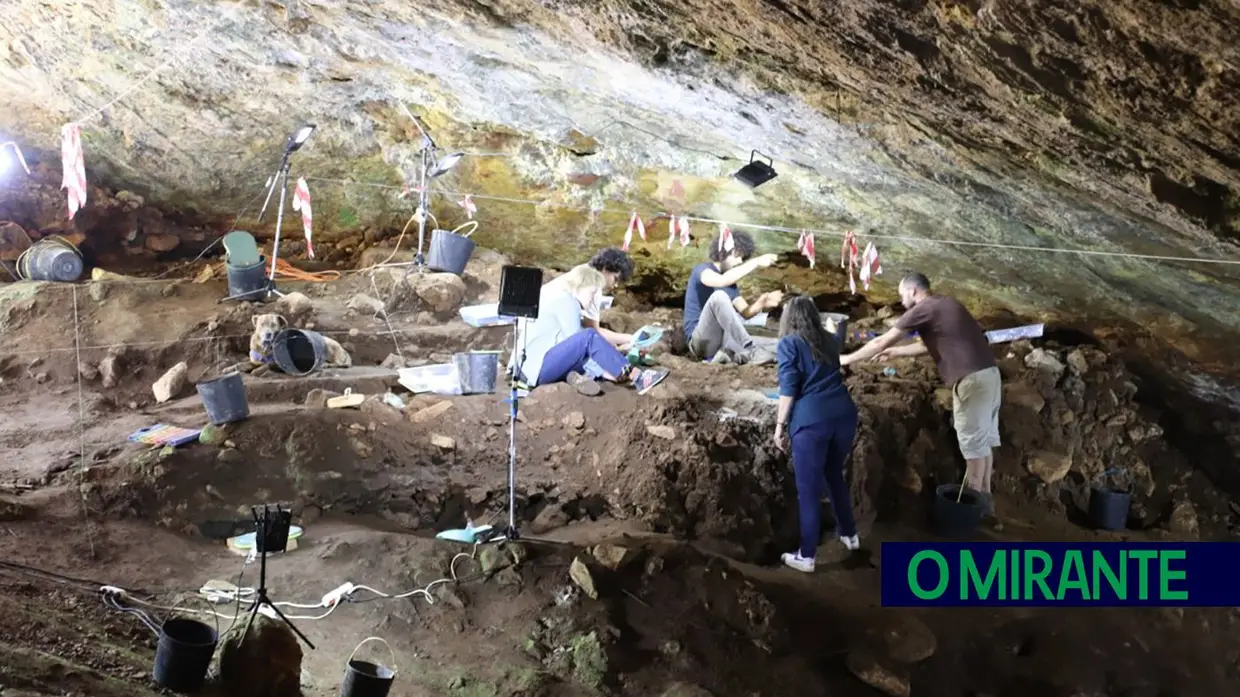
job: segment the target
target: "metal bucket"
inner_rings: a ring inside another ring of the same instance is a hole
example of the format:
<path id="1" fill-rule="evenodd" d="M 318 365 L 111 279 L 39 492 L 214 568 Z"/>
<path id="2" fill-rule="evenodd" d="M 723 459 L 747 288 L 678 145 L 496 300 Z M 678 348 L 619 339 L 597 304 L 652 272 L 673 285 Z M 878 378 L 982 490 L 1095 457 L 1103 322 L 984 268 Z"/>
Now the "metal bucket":
<path id="1" fill-rule="evenodd" d="M 19 277 L 28 280 L 62 282 L 68 283 L 77 281 L 82 275 L 84 268 L 81 252 L 78 248 L 66 239 L 58 237 L 43 238 L 27 249 L 19 256 L 16 267 Z"/>
<path id="2" fill-rule="evenodd" d="M 478 352 L 457 353 L 453 355 L 453 362 L 457 372 L 462 395 L 495 393 L 497 380 L 499 372 L 499 352 L 493 351 L 476 351 Z"/>

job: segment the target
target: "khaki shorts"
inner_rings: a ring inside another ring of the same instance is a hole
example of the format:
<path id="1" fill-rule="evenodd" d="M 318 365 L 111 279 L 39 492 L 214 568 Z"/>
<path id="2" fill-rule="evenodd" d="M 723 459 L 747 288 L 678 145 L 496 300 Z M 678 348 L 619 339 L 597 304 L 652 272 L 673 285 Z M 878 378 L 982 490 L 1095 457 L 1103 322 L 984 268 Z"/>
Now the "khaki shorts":
<path id="1" fill-rule="evenodd" d="M 999 415 L 1002 398 L 1002 384 L 1000 372 L 996 366 L 965 375 L 953 387 L 953 420 L 961 452 L 965 459 L 980 459 L 991 455 L 991 450 L 1000 446 Z"/>

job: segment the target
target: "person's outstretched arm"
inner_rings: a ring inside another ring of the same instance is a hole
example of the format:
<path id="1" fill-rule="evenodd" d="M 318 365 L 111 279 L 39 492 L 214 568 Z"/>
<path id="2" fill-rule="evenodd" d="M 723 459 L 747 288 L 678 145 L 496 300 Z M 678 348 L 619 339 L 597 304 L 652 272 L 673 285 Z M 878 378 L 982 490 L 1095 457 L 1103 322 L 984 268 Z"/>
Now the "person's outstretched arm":
<path id="1" fill-rule="evenodd" d="M 873 358 L 893 347 L 907 335 L 906 331 L 898 327 L 893 327 L 885 333 L 869 342 L 856 351 L 841 356 L 840 361 L 842 366 L 846 366 Z"/>
<path id="2" fill-rule="evenodd" d="M 734 285 L 750 273 L 760 268 L 767 268 L 776 262 L 778 258 L 775 254 L 765 254 L 746 261 L 725 272 L 721 272 L 712 268 L 704 269 L 700 275 L 701 282 L 708 287 L 717 289 L 724 288 Z"/>
<path id="3" fill-rule="evenodd" d="M 900 346 L 896 346 L 885 350 L 878 355 L 878 359 L 908 357 L 914 357 L 926 354 L 928 350 L 924 342 L 916 342 L 916 343 Z"/>

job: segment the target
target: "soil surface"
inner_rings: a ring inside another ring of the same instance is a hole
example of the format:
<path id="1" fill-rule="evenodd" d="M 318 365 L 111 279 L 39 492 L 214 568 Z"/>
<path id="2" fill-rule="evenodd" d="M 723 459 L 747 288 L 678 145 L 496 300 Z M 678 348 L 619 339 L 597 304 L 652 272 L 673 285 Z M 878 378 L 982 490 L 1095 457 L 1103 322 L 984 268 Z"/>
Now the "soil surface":
<path id="1" fill-rule="evenodd" d="M 270 558 L 267 585 L 274 599 L 315 646 L 297 659 L 291 636 L 267 625 L 255 631 L 274 656 L 240 674 L 248 690 L 286 674 L 307 695 L 336 695 L 353 647 L 371 635 L 387 641 L 363 644 L 357 656 L 398 668 L 392 695 L 766 695 L 920 695 L 1224 695 L 1240 688 L 1240 612 L 1233 610 L 911 610 L 880 607 L 881 542 L 926 538 L 927 503 L 937 485 L 957 481 L 962 471 L 947 408 L 951 398 L 926 360 L 857 366 L 846 379 L 863 415 L 851 465 L 852 497 L 862 524 L 863 550 L 849 555 L 827 532 L 816 575 L 800 575 L 775 564 L 796 540 L 795 490 L 789 464 L 772 443 L 774 368 L 698 365 L 669 345 L 655 354 L 672 376 L 645 397 L 610 384 L 595 398 L 563 385 L 539 387 L 519 403 L 516 515 L 525 540 L 477 547 L 435 540 L 433 533 L 472 522 L 502 524 L 507 516 L 508 407 L 503 395 L 412 395 L 397 383 L 401 367 L 446 362 L 459 350 L 504 350 L 510 328 L 471 328 L 455 316 L 458 305 L 495 300 L 500 258 L 482 254 L 464 279 L 403 277 L 403 269 L 351 274 L 336 282 L 285 285 L 301 294 L 268 306 L 217 303 L 225 289 L 219 280 L 0 285 L 0 405 L 6 416 L 0 430 L 0 694 L 135 696 L 160 692 L 149 676 L 156 635 L 134 615 L 106 605 L 101 586 L 125 588 L 119 606 L 146 611 L 153 623 L 191 612 L 235 636 L 247 619 L 236 602 L 211 606 L 196 591 L 210 581 L 254 588 L 259 570 L 222 541 L 244 530 L 252 504 L 287 503 L 305 532 L 296 549 Z M 995 540 L 1236 540 L 1240 535 L 1234 445 L 1240 440 L 1226 405 L 1210 406 L 1171 377 L 1193 367 L 1144 346 L 1056 330 L 1043 339 L 995 346 L 1006 385 L 996 477 L 999 524 L 976 533 Z M 259 368 L 243 377 L 251 416 L 179 447 L 151 447 L 125 441 L 129 434 L 155 423 L 202 429 L 207 419 L 193 385 L 245 362 L 254 313 L 281 312 L 291 324 L 335 337 L 352 356 L 352 365 L 297 378 Z M 1133 487 L 1128 532 L 1092 532 L 1083 518 L 1090 488 L 1103 482 Z M 677 314 L 622 297 L 606 321 L 623 330 L 658 321 L 676 333 Z M 893 317 L 890 307 L 851 307 L 855 329 L 880 329 Z M 160 403 L 150 386 L 180 361 L 188 376 Z M 321 598 L 346 582 L 359 586 L 344 603 L 325 608 Z M 349 390 L 367 397 L 355 408 L 327 408 L 326 401 Z M 383 401 L 390 390 L 404 408 Z"/>

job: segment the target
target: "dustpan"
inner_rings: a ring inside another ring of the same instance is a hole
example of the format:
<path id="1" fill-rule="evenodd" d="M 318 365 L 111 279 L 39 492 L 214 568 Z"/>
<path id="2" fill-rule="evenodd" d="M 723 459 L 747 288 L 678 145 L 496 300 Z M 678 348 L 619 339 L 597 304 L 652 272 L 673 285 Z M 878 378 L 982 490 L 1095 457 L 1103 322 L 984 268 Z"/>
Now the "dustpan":
<path id="1" fill-rule="evenodd" d="M 487 540 L 492 529 L 492 525 L 484 525 L 476 527 L 468 524 L 464 529 L 453 529 L 442 531 L 436 535 L 436 539 L 461 543 L 466 544 L 475 544 Z"/>
<path id="2" fill-rule="evenodd" d="M 259 264 L 262 259 L 254 238 L 250 233 L 243 231 L 233 231 L 224 236 L 222 242 L 227 253 L 227 263 L 231 266 L 237 268 L 248 268 Z"/>
<path id="3" fill-rule="evenodd" d="M 646 349 L 658 343 L 662 337 L 664 329 L 654 326 L 647 325 L 642 327 L 634 336 L 630 347 L 636 349 Z"/>

